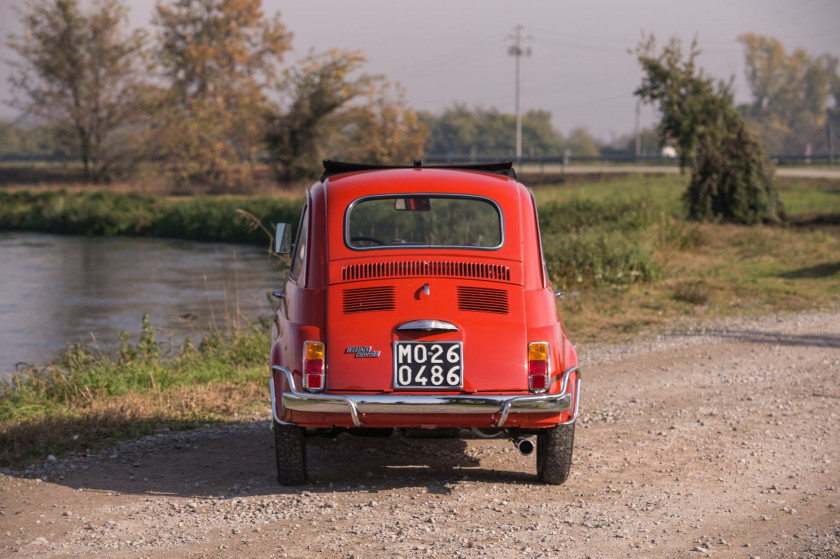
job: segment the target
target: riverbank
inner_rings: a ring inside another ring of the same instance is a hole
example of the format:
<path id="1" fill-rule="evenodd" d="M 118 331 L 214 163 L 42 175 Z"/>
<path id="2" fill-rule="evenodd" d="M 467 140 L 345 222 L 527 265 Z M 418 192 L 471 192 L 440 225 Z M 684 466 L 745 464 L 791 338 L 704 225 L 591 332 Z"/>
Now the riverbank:
<path id="1" fill-rule="evenodd" d="M 71 235 L 105 236 L 157 237 L 189 240 L 270 245 L 270 224 L 278 222 L 297 223 L 303 203 L 302 199 L 264 196 L 248 197 L 218 196 L 175 197 L 102 191 L 70 191 L 61 189 L 42 191 L 26 190 L 0 191 L 0 230 L 30 231 Z"/>
<path id="2" fill-rule="evenodd" d="M 266 362 L 268 351 L 268 330 L 263 324 L 207 334 L 197 346 L 187 339 L 173 356 L 163 360 L 155 332 L 146 315 L 142 331 L 136 342 L 123 335 L 118 351 L 111 356 L 85 344 L 71 345 L 58 360 L 45 368 L 28 367 L 16 374 L 0 392 L 0 466 L 18 466 L 68 452 L 81 453 L 118 441 L 155 433 L 163 429 L 176 430 L 233 420 L 252 410 L 264 411 L 266 396 Z"/>

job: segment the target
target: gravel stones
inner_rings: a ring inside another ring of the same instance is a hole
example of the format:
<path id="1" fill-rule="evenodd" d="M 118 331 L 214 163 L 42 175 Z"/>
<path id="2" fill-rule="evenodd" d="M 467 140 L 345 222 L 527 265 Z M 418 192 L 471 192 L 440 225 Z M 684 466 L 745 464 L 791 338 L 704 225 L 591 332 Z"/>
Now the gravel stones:
<path id="1" fill-rule="evenodd" d="M 584 388 L 571 477 L 562 487 L 537 484 L 535 456 L 522 457 L 506 439 L 441 440 L 336 438 L 307 440 L 312 482 L 293 489 L 276 485 L 268 417 L 185 432 L 164 432 L 84 457 L 63 457 L 23 471 L 4 471 L 0 476 L 0 555 L 28 557 L 205 557 L 228 556 L 271 557 L 673 557 L 678 556 L 837 557 L 840 544 L 837 443 L 840 372 L 840 314 L 812 314 L 720 321 L 629 344 L 580 346 Z"/>

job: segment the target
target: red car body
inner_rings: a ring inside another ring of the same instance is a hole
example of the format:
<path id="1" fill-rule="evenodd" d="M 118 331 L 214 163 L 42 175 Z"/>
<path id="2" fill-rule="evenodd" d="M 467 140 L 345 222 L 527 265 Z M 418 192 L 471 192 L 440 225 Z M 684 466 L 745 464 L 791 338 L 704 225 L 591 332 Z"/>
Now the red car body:
<path id="1" fill-rule="evenodd" d="M 580 384 L 576 351 L 565 334 L 543 259 L 536 206 L 532 192 L 516 180 L 510 164 L 447 168 L 421 167 L 392 168 L 325 162 L 325 175 L 308 190 L 294 246 L 291 270 L 273 320 L 271 354 L 271 391 L 279 481 L 288 485 L 306 480 L 305 436 L 317 433 L 387 433 L 393 428 L 451 435 L 473 427 L 483 434 L 507 434 L 526 452 L 534 448 L 527 435 L 537 434 L 538 477 L 548 483 L 562 483 L 568 477 Z"/>

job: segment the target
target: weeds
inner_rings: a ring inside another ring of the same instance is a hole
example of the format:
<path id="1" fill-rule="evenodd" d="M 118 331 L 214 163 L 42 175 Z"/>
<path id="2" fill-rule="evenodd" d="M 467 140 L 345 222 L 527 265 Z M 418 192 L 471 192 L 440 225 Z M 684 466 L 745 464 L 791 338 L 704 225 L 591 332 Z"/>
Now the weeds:
<path id="1" fill-rule="evenodd" d="M 228 419 L 234 414 L 265 403 L 265 357 L 268 351 L 267 330 L 263 325 L 250 327 L 225 336 L 218 333 L 207 337 L 197 349 L 187 340 L 178 355 L 167 361 L 160 360 L 160 347 L 148 317 L 144 315 L 142 331 L 136 344 L 132 344 L 123 333 L 116 357 L 112 358 L 83 344 L 74 344 L 51 366 L 41 369 L 31 367 L 17 373 L 0 388 L 0 466 L 19 465 L 30 459 L 40 459 L 51 453 L 79 451 L 100 446 L 110 441 L 149 433 L 164 427 L 179 428 Z"/>
<path id="2" fill-rule="evenodd" d="M 548 202 L 539 206 L 541 232 L 545 235 L 568 233 L 595 228 L 605 232 L 618 231 L 640 231 L 650 227 L 659 213 L 649 197 L 606 202 L 583 199 L 576 199 L 566 202 Z"/>
<path id="3" fill-rule="evenodd" d="M 101 191 L 91 192 L 69 192 L 61 190 L 34 193 L 30 191 L 0 192 L 0 228 L 15 230 L 95 236 L 142 236 L 176 238 L 191 240 L 260 244 L 266 244 L 264 233 L 253 226 L 253 221 L 242 217 L 246 214 L 261 222 L 285 222 L 296 223 L 302 206 L 302 200 L 270 197 L 233 198 L 220 196 L 173 199 L 137 194 L 125 194 Z"/>
<path id="4" fill-rule="evenodd" d="M 674 288 L 673 295 L 673 300 L 688 303 L 694 305 L 701 305 L 706 304 L 709 300 L 711 291 L 708 285 L 703 280 L 697 281 L 689 281 L 681 282 Z"/>
<path id="5" fill-rule="evenodd" d="M 620 232 L 610 233 L 584 231 L 566 235 L 550 237 L 544 240 L 546 262 L 553 284 L 560 288 L 567 289 L 577 286 L 585 289 L 609 285 L 619 285 L 652 281 L 661 275 L 660 266 L 653 260 L 652 253 L 642 242 L 632 240 Z"/>
<path id="6" fill-rule="evenodd" d="M 648 234 L 656 227 L 659 214 L 651 199 L 646 196 L 633 199 L 607 202 L 584 199 L 576 199 L 565 202 L 546 202 L 539 209 L 545 258 L 551 280 L 557 287 L 568 289 L 573 287 L 588 288 L 653 281 L 661 275 L 660 266 L 653 260 L 653 247 Z"/>

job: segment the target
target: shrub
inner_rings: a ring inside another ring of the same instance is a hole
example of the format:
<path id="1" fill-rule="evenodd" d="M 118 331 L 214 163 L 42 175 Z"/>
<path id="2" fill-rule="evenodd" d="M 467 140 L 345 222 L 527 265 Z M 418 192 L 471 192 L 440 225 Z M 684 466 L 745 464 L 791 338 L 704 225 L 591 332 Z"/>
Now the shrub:
<path id="1" fill-rule="evenodd" d="M 624 285 L 642 281 L 651 281 L 660 276 L 660 268 L 654 261 L 651 253 L 638 238 L 632 239 L 620 232 L 583 231 L 551 236 L 543 239 L 545 258 L 551 280 L 555 287 L 568 288 L 575 286 L 586 288 L 607 285 Z"/>
<path id="2" fill-rule="evenodd" d="M 650 197 L 625 200 L 603 202 L 581 199 L 564 202 L 549 202 L 539 206 L 539 220 L 543 235 L 549 235 L 579 231 L 583 229 L 596 228 L 606 231 L 641 231 L 652 225 L 659 213 Z"/>
<path id="3" fill-rule="evenodd" d="M 719 220 L 745 224 L 781 221 L 784 214 L 774 176 L 774 169 L 762 144 L 750 130 L 734 105 L 731 85 L 705 77 L 695 62 L 700 52 L 695 42 L 684 59 L 680 41 L 675 38 L 657 54 L 655 41 L 651 35 L 638 46 L 636 52 L 644 73 L 642 85 L 634 92 L 643 101 L 657 104 L 662 115 L 660 127 L 661 141 L 676 140 L 682 168 L 690 168 L 691 181 L 684 199 L 690 218 L 697 220 Z"/>

